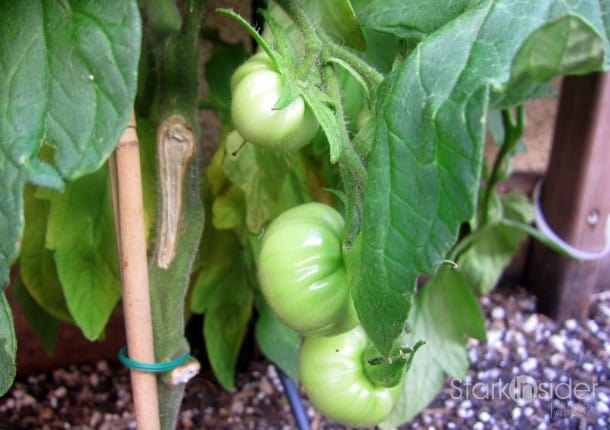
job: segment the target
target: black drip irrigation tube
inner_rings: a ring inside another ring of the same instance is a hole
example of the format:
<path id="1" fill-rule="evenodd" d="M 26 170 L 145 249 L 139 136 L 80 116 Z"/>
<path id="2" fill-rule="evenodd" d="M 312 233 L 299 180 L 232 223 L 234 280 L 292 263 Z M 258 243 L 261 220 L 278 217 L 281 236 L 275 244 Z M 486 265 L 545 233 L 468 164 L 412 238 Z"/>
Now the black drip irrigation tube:
<path id="1" fill-rule="evenodd" d="M 304 406 L 302 402 L 297 388 L 294 382 L 280 369 L 276 368 L 287 398 L 296 423 L 299 430 L 310 430 L 310 426 Z"/>

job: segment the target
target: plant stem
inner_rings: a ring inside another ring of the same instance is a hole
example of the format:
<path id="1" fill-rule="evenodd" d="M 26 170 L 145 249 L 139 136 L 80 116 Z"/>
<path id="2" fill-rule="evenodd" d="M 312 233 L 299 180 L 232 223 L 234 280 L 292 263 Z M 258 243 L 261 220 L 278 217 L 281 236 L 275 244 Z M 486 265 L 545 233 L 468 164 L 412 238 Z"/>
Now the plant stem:
<path id="1" fill-rule="evenodd" d="M 359 188 L 363 190 L 366 183 L 368 174 L 362 160 L 350 141 L 347 129 L 345 125 L 345 116 L 341 100 L 340 88 L 332 66 L 326 65 L 323 70 L 323 76 L 329 98 L 336 101 L 335 107 L 335 117 L 341 126 L 342 144 L 341 151 L 339 157 L 339 162 L 345 166 L 354 177 Z"/>
<path id="2" fill-rule="evenodd" d="M 369 86 L 369 93 L 374 94 L 376 89 L 382 81 L 384 77 L 381 73 L 346 47 L 337 43 L 324 33 L 321 33 L 320 37 L 323 43 L 330 53 L 330 57 L 335 57 L 345 62 L 358 73 L 363 77 Z"/>
<path id="3" fill-rule="evenodd" d="M 341 149 L 338 160 L 340 173 L 347 199 L 345 206 L 346 236 L 344 244 L 348 250 L 351 249 L 360 230 L 360 226 L 362 218 L 362 205 L 368 174 L 362 159 L 356 151 L 349 138 L 348 132 L 345 123 L 343 107 L 341 101 L 340 89 L 337 78 L 331 65 L 326 65 L 323 70 L 323 76 L 329 97 L 337 102 L 335 106 L 335 115 L 336 121 L 340 124 L 341 136 Z"/>
<path id="4" fill-rule="evenodd" d="M 486 187 L 484 196 L 482 202 L 482 212 L 480 212 L 480 219 L 479 226 L 485 225 L 490 208 L 491 197 L 494 192 L 496 187 L 501 179 L 500 173 L 503 165 L 507 157 L 514 152 L 516 146 L 523 135 L 525 126 L 525 115 L 523 106 L 519 106 L 515 108 L 516 122 L 513 119 L 510 110 L 506 109 L 502 110 L 502 116 L 505 132 L 504 141 L 496 157 L 488 183 Z"/>
<path id="5" fill-rule="evenodd" d="M 298 67 L 297 74 L 298 79 L 305 82 L 307 77 L 311 74 L 311 70 L 317 66 L 322 45 L 315 28 L 302 6 L 298 0 L 276 0 L 276 2 L 284 11 L 292 19 L 303 35 L 304 39 L 304 58 Z"/>
<path id="6" fill-rule="evenodd" d="M 149 262 L 149 273 L 151 288 L 156 362 L 172 360 L 190 350 L 184 335 L 185 303 L 193 262 L 197 253 L 203 228 L 204 212 L 199 190 L 201 149 L 198 143 L 197 95 L 199 62 L 199 29 L 205 0 L 189 0 L 180 33 L 170 36 L 158 52 L 160 121 L 157 138 L 159 165 L 159 188 L 160 201 L 155 248 Z M 158 384 L 161 424 L 164 430 L 174 430 L 184 392 L 184 383 L 174 385 L 159 379 Z M 160 237 L 168 232 L 167 220 L 175 220 L 180 228 L 169 228 L 176 236 Z M 182 195 L 170 195 L 177 192 Z M 168 245 L 168 240 L 175 242 Z M 174 248 L 168 251 L 167 246 Z"/>
<path id="7" fill-rule="evenodd" d="M 151 318 L 151 307 L 148 280 L 143 201 L 138 140 L 135 131 L 135 120 L 132 115 L 130 123 L 110 160 L 113 202 L 123 290 L 123 301 L 128 349 L 130 358 L 144 362 L 154 362 L 153 328 Z M 137 427 L 155 430 L 160 428 L 159 409 L 156 387 L 156 375 L 131 369 L 132 390 Z"/>

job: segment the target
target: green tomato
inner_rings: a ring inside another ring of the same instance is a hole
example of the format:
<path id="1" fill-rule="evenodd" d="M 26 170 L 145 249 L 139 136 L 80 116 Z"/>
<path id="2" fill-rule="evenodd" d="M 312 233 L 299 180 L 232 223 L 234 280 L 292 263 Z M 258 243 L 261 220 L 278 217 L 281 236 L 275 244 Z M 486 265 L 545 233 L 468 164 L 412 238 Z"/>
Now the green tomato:
<path id="1" fill-rule="evenodd" d="M 275 107 L 283 92 L 285 85 L 284 79 L 276 69 L 266 53 L 262 52 L 253 56 L 237 69 L 231 79 L 232 99 L 231 114 L 235 127 L 239 133 L 247 142 L 268 148 L 294 150 L 298 149 L 310 142 L 319 129 L 319 125 L 312 111 L 306 104 L 301 96 L 297 96 L 291 103 L 279 110 Z"/>
<path id="2" fill-rule="evenodd" d="M 301 383 L 313 405 L 325 416 L 345 425 L 355 427 L 372 427 L 380 423 L 388 417 L 400 392 L 400 384 L 390 388 L 375 385 L 365 374 L 364 361 L 365 351 L 369 343 L 366 334 L 360 325 L 347 332 L 333 337 L 309 337 L 303 341 L 299 354 L 299 369 Z"/>
<path id="3" fill-rule="evenodd" d="M 278 317 L 288 326 L 304 335 L 326 336 L 333 335 L 349 330 L 357 325 L 358 321 L 351 297 L 349 284 L 343 259 L 343 252 L 341 239 L 344 227 L 344 221 L 340 214 L 330 206 L 319 203 L 307 203 L 285 211 L 270 224 L 262 240 L 258 264 L 258 277 L 262 292 L 267 301 Z"/>

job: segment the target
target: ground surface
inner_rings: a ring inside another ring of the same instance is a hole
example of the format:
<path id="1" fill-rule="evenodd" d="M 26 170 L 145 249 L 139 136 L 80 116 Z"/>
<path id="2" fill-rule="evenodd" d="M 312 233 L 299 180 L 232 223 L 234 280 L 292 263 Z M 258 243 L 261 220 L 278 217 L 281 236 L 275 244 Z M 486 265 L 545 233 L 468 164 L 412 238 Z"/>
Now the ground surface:
<path id="1" fill-rule="evenodd" d="M 502 290 L 493 293 L 481 302 L 487 318 L 488 338 L 487 343 L 469 342 L 469 352 L 473 365 L 466 379 L 458 383 L 447 380 L 443 391 L 428 409 L 402 428 L 427 429 L 606 429 L 610 427 L 610 292 L 595 295 L 589 319 L 582 323 L 571 320 L 558 324 L 534 312 L 535 300 L 523 290 Z M 10 392 L 0 400 L 0 429 L 134 429 L 128 372 L 118 364 L 102 361 L 92 365 L 59 369 L 52 372 L 19 377 Z M 215 383 L 209 372 L 204 372 L 189 384 L 178 429 L 291 429 L 296 428 L 275 369 L 265 361 L 253 361 L 237 376 L 237 390 L 232 393 L 225 392 Z M 521 402 L 514 401 L 507 387 L 513 381 L 534 384 L 538 391 L 530 398 L 523 397 Z M 312 429 L 345 429 L 338 424 L 325 420 L 306 402 Z"/>

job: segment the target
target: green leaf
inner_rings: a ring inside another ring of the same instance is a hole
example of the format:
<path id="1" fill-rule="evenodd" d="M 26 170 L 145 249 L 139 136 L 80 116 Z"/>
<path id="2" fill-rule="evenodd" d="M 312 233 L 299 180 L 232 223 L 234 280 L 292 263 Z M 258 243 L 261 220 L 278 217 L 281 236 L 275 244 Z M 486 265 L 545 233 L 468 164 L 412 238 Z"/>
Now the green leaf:
<path id="1" fill-rule="evenodd" d="M 50 209 L 46 239 L 47 247 L 53 251 L 58 273 L 69 310 L 74 320 L 88 339 L 94 340 L 100 337 L 111 313 L 120 297 L 120 285 L 118 269 L 118 259 L 107 169 L 101 169 L 94 173 L 83 177 L 67 185 L 63 193 L 41 190 L 39 194 L 50 201 Z"/>
<path id="2" fill-rule="evenodd" d="M 44 349 L 48 356 L 52 355 L 54 351 L 57 339 L 59 328 L 59 321 L 36 302 L 36 300 L 31 296 L 21 280 L 19 280 L 13 284 L 13 296 L 19 301 L 21 308 L 23 314 L 31 327 L 37 335 Z"/>
<path id="3" fill-rule="evenodd" d="M 469 284 L 481 295 L 489 293 L 497 284 L 503 272 L 522 242 L 526 239 L 527 235 L 523 232 L 506 225 L 502 221 L 486 225 L 478 232 L 476 241 L 461 255 L 457 262 Z"/>
<path id="4" fill-rule="evenodd" d="M 18 253 L 23 223 L 23 185 L 28 182 L 61 189 L 63 179 L 72 179 L 97 169 L 114 148 L 128 121 L 136 88 L 136 76 L 140 45 L 140 19 L 136 0 L 115 0 L 100 2 L 77 0 L 35 0 L 23 2 L 4 2 L 0 22 L 0 132 L 0 183 L 5 184 L 0 191 L 0 286 L 8 284 L 8 267 Z M 38 156 L 42 147 L 52 148 L 55 158 L 52 166 Z"/>
<path id="5" fill-rule="evenodd" d="M 12 385 L 16 372 L 16 367 L 15 363 L 17 346 L 17 341 L 15 335 L 13 317 L 8 301 L 4 292 L 0 292 L 0 396 L 4 395 Z"/>
<path id="6" fill-rule="evenodd" d="M 366 23 L 367 17 L 366 10 L 371 2 L 370 0 L 351 0 L 352 5 L 360 22 L 363 24 L 361 29 L 365 38 L 366 46 L 375 48 L 361 53 L 362 58 L 378 70 L 385 73 L 389 72 L 392 68 L 395 62 L 399 43 L 399 39 L 392 34 L 379 32 L 367 26 Z"/>
<path id="7" fill-rule="evenodd" d="M 207 352 L 214 374 L 225 389 L 230 390 L 234 389 L 234 371 L 238 356 L 252 313 L 253 294 L 243 260 L 244 251 L 234 231 L 218 230 L 207 224 L 201 245 L 200 268 L 197 274 L 190 298 L 190 308 L 194 313 L 204 314 L 203 334 Z"/>
<path id="8" fill-rule="evenodd" d="M 523 192 L 511 192 L 501 196 L 500 200 L 502 204 L 502 209 L 504 214 L 504 218 L 526 224 L 529 224 L 533 222 L 535 218 L 535 214 L 533 205 L 529 198 Z"/>
<path id="9" fill-rule="evenodd" d="M 19 270 L 21 281 L 28 297 L 35 301 L 37 305 L 47 313 L 60 320 L 71 322 L 72 317 L 68 309 L 61 284 L 58 277 L 53 252 L 46 247 L 45 243 L 47 231 L 47 225 L 50 208 L 49 201 L 36 197 L 34 187 L 26 186 L 24 195 L 26 223 L 24 230 L 21 254 L 19 260 Z M 49 328 L 53 330 L 51 324 Z"/>
<path id="10" fill-rule="evenodd" d="M 516 0 L 488 0 L 460 15 L 424 39 L 379 89 L 378 119 L 374 145 L 368 164 L 368 181 L 364 205 L 362 274 L 354 290 L 354 300 L 362 323 L 370 338 L 383 353 L 389 353 L 394 339 L 399 335 L 409 312 L 411 294 L 419 273 L 432 273 L 456 239 L 459 226 L 472 217 L 479 186 L 485 125 L 490 89 L 497 93 L 508 93 L 512 90 L 511 75 L 522 67 L 514 61 L 524 59 L 519 53 L 534 33 L 539 41 L 545 33 L 548 40 L 564 37 L 564 27 L 545 25 L 569 15 L 588 24 L 586 35 L 594 35 L 609 47 L 598 1 L 547 1 L 529 5 L 525 15 L 523 2 Z M 572 43 L 563 44 L 565 51 L 548 42 L 553 49 L 542 51 L 556 67 L 544 77 L 566 71 L 563 60 L 573 61 L 567 53 Z M 578 38 L 579 32 L 570 35 L 570 40 Z M 579 62 L 591 68 L 595 63 Z M 604 2 L 602 11 L 610 6 Z M 579 74 L 586 69 L 578 67 Z"/>
<path id="11" fill-rule="evenodd" d="M 385 429 L 394 428 L 407 422 L 430 403 L 442 388 L 445 373 L 454 378 L 462 378 L 466 375 L 469 365 L 469 361 L 465 343 L 467 335 L 482 340 L 486 338 L 485 320 L 475 296 L 460 271 L 444 264 L 417 294 L 411 318 L 412 331 L 405 336 L 406 344 L 413 344 L 422 339 L 427 343 L 418 350 L 402 384 L 402 390 L 390 417 L 380 427 Z"/>
<path id="12" fill-rule="evenodd" d="M 210 363 L 216 377 L 221 385 L 227 390 L 234 390 L 234 376 L 236 363 L 243 340 L 248 327 L 252 312 L 252 304 L 251 291 L 244 290 L 235 294 L 245 293 L 250 297 L 242 297 L 243 302 L 229 303 L 213 307 L 205 316 L 204 325 L 204 337 Z M 241 287 L 243 283 L 236 286 Z"/>
<path id="13" fill-rule="evenodd" d="M 482 0 L 456 0 L 446 1 L 412 0 L 408 1 L 400 0 L 373 0 L 365 10 L 360 15 L 364 25 L 378 31 L 392 34 L 401 39 L 421 39 L 438 29 L 469 9 L 484 1 Z"/>
<path id="14" fill-rule="evenodd" d="M 314 114 L 327 138 L 330 151 L 330 160 L 333 164 L 337 162 L 341 154 L 342 149 L 345 145 L 349 145 L 349 139 L 346 131 L 337 120 L 334 111 L 328 106 L 328 98 L 321 91 L 314 87 L 305 87 L 301 95 Z"/>
<path id="15" fill-rule="evenodd" d="M 304 0 L 302 5 L 310 19 L 326 33 L 338 41 L 360 50 L 364 50 L 366 45 L 360 24 L 349 0 Z M 269 2 L 268 11 L 264 16 L 266 26 L 262 36 L 267 40 L 275 43 L 280 53 L 284 54 L 285 49 L 296 49 L 302 54 L 303 42 L 303 36 L 295 24 L 275 2 Z"/>
<path id="16" fill-rule="evenodd" d="M 223 163 L 223 169 L 228 179 L 244 193 L 246 206 L 246 226 L 251 233 L 259 233 L 265 224 L 271 219 L 275 212 L 277 204 L 281 196 L 283 187 L 288 178 L 289 173 L 295 168 L 297 157 L 297 152 L 280 152 L 264 149 L 251 144 L 244 144 L 243 139 L 234 131 L 227 136 L 226 143 L 226 151 Z"/>
<path id="17" fill-rule="evenodd" d="M 255 334 L 258 345 L 265 356 L 284 371 L 292 380 L 298 382 L 299 378 L 299 373 L 298 350 L 301 339 L 298 333 L 288 327 L 280 320 L 275 315 L 263 299 L 259 300 L 259 316 L 255 328 Z"/>
<path id="18" fill-rule="evenodd" d="M 233 264 L 219 282 L 214 294 L 209 299 L 204 319 L 203 333 L 207 352 L 214 373 L 220 383 L 225 389 L 230 390 L 234 389 L 234 372 L 238 356 L 252 313 L 253 293 L 247 281 L 246 273 L 238 260 L 233 260 Z"/>
<path id="19" fill-rule="evenodd" d="M 510 193 L 499 198 L 501 205 L 501 215 L 491 222 L 487 224 L 473 234 L 474 239 L 468 249 L 460 255 L 457 261 L 461 271 L 471 287 L 481 295 L 489 293 L 497 284 L 505 268 L 509 264 L 519 247 L 528 236 L 527 232 L 515 224 L 526 225 L 532 222 L 534 218 L 533 206 L 523 193 Z M 507 220 L 513 222 L 507 224 Z"/>
<path id="20" fill-rule="evenodd" d="M 510 79 L 507 85 L 510 89 L 507 97 L 513 105 L 534 97 L 549 94 L 549 87 L 542 85 L 556 76 L 571 74 L 585 74 L 595 70 L 603 70 L 607 45 L 596 29 L 582 17 L 565 15 L 553 20 L 535 31 L 522 45 L 515 57 Z M 494 104 L 506 103 L 502 97 L 498 97 Z"/>
<path id="21" fill-rule="evenodd" d="M 218 229 L 236 229 L 243 225 L 243 215 L 246 210 L 244 193 L 238 187 L 233 185 L 228 188 L 228 190 L 215 198 L 212 208 L 212 222 L 214 227 Z"/>

